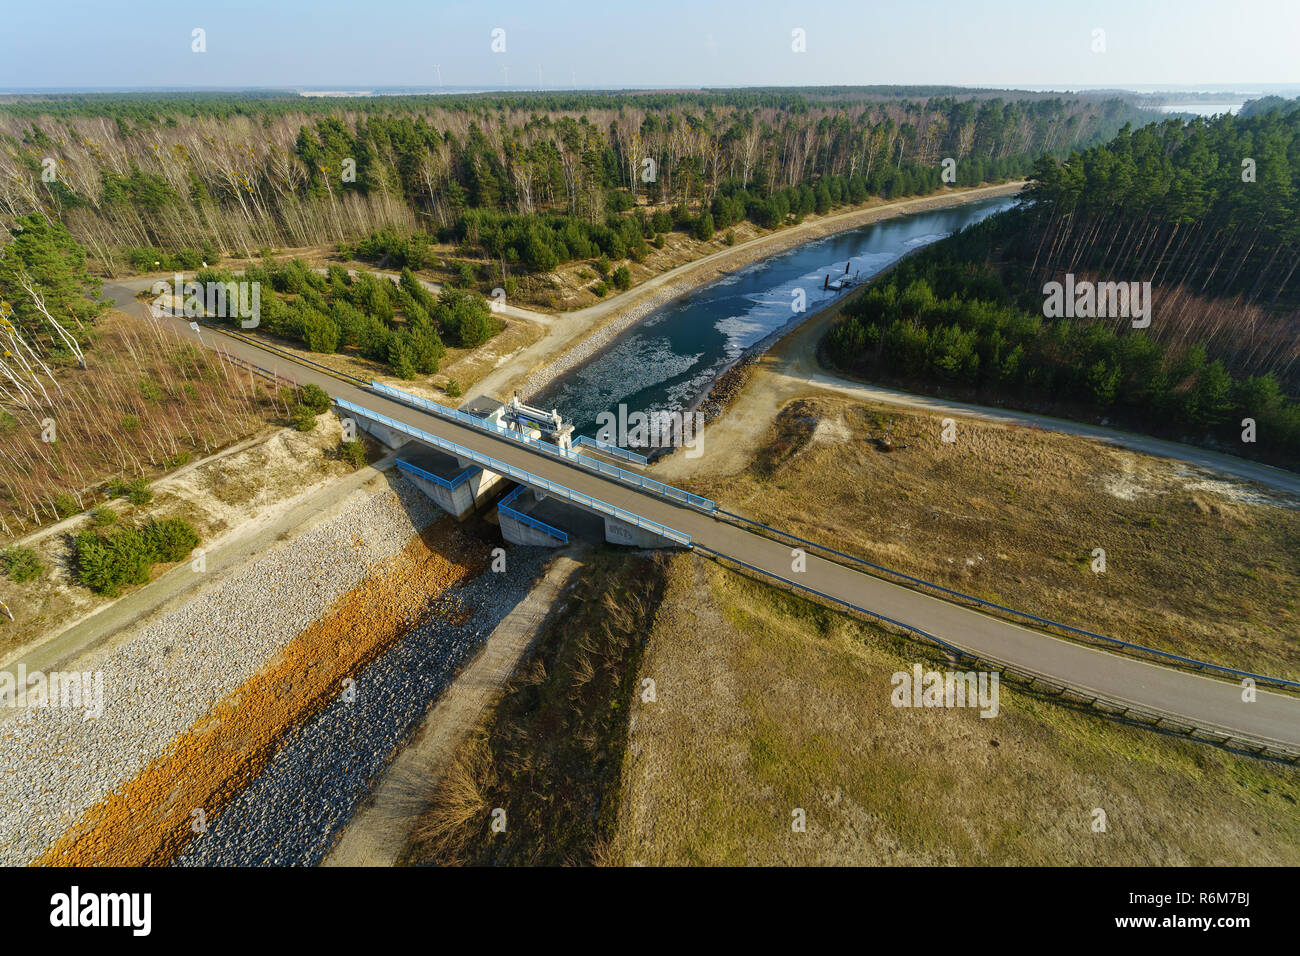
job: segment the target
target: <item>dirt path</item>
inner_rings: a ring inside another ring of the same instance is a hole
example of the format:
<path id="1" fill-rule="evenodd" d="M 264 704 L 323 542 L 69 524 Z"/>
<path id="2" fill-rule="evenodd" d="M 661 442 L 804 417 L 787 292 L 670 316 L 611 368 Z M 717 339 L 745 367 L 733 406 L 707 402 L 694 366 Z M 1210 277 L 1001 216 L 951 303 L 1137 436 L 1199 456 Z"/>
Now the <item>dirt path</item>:
<path id="1" fill-rule="evenodd" d="M 462 742 L 477 726 L 484 710 L 493 704 L 501 689 L 527 651 L 559 597 L 584 566 L 569 555 L 559 555 L 529 594 L 494 630 L 479 653 L 427 715 L 409 744 L 404 748 L 379 781 L 369 801 L 355 815 L 322 866 L 397 866 L 428 800 Z"/>
<path id="2" fill-rule="evenodd" d="M 1023 181 L 957 190 L 872 206 L 808 221 L 731 247 L 682 265 L 654 277 L 628 291 L 586 308 L 553 316 L 542 339 L 521 350 L 478 382 L 473 393 L 507 400 L 515 387 L 525 394 L 536 389 L 651 312 L 657 306 L 726 273 L 809 240 L 902 215 L 1013 194 L 1025 187 Z M 569 356 L 582 346 L 579 356 Z"/>

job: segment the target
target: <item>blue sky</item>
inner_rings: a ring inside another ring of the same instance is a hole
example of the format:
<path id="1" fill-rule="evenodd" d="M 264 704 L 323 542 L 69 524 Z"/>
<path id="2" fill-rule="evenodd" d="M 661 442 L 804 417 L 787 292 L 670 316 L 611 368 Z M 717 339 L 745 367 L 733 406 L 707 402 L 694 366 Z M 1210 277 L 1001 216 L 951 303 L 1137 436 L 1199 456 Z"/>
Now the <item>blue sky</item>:
<path id="1" fill-rule="evenodd" d="M 68 2 L 9 2 L 0 25 L 0 89 L 44 87 L 285 87 L 339 88 L 436 85 L 482 85 L 539 86 L 550 87 L 719 86 L 925 83 L 1049 88 L 1300 84 L 1300 0 L 1089 0 L 910 0 L 906 3 L 839 0 L 812 3 L 637 0 L 630 2 L 375 0 L 368 2 L 276 0 L 188 3 L 181 0 L 72 0 Z M 207 53 L 191 52 L 191 30 L 206 30 Z M 505 29 L 506 53 L 491 52 L 491 30 Z M 791 31 L 806 30 L 806 53 L 791 52 Z M 1092 52 L 1093 29 L 1105 30 L 1105 53 Z"/>

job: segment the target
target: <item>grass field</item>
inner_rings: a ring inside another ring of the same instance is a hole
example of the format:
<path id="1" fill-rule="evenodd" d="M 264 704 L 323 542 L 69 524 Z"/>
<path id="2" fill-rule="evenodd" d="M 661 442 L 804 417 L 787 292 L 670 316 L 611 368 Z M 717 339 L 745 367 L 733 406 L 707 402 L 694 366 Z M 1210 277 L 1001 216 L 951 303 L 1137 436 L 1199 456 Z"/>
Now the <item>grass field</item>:
<path id="1" fill-rule="evenodd" d="M 1300 859 L 1300 777 L 1295 770 L 1119 723 L 1001 684 L 999 715 L 984 719 L 973 709 L 907 709 L 890 706 L 891 675 L 921 661 L 927 669 L 948 670 L 951 666 L 899 637 L 685 554 L 674 558 L 639 673 L 657 681 L 656 703 L 633 702 L 621 790 L 619 825 L 605 859 L 617 864 L 878 864 L 1031 864 L 1051 865 L 1296 864 Z M 795 808 L 806 812 L 806 833 L 791 830 Z M 1093 830 L 1098 808 L 1106 814 L 1104 833 Z"/>
<path id="2" fill-rule="evenodd" d="M 939 417 L 872 407 L 838 397 L 797 399 L 784 407 L 748 465 L 735 474 L 691 480 L 690 489 L 743 514 L 868 560 L 1029 612 L 1128 640 L 1259 672 L 1300 679 L 1300 510 L 1294 500 L 1274 498 L 1248 485 L 1229 483 L 1170 462 L 1071 436 L 962 418 L 955 422 L 955 442 L 943 442 Z M 889 433 L 895 450 L 885 453 L 872 441 Z M 1094 572 L 1094 549 L 1105 550 L 1105 572 Z"/>

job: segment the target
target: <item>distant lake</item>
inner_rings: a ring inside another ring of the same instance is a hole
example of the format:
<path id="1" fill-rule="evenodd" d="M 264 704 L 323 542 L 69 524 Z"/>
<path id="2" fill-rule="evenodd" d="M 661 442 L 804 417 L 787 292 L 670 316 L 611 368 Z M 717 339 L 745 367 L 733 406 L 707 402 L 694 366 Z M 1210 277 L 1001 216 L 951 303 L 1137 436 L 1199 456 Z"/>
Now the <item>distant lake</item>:
<path id="1" fill-rule="evenodd" d="M 1239 112 L 1244 104 L 1240 103 L 1203 103 L 1177 104 L 1169 104 L 1158 107 L 1164 113 L 1190 113 L 1200 116 L 1209 117 L 1226 113 L 1234 115 Z"/>

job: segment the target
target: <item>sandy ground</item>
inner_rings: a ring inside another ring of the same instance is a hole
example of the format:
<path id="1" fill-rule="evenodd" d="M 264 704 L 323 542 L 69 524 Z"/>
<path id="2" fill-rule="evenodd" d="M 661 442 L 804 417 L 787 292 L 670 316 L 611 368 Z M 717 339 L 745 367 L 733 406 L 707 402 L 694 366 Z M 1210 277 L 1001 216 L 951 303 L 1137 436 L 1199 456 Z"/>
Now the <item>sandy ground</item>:
<path id="1" fill-rule="evenodd" d="M 314 430 L 305 434 L 286 427 L 272 427 L 247 440 L 181 468 L 153 482 L 154 500 L 138 508 L 119 498 L 107 504 L 122 516 L 118 525 L 145 517 L 182 516 L 196 527 L 207 562 L 208 574 L 194 574 L 184 562 L 143 587 L 116 599 L 99 596 L 76 583 L 68 543 L 77 532 L 94 526 L 85 512 L 46 527 L 17 542 L 36 549 L 50 571 L 38 581 L 23 585 L 0 581 L 0 595 L 15 612 L 16 621 L 6 626 L 0 650 L 0 663 L 13 666 L 21 658 L 32 668 L 39 657 L 45 666 L 96 643 L 168 600 L 187 592 L 238 553 L 247 556 L 250 542 L 267 539 L 268 528 L 283 534 L 328 507 L 330 496 L 346 493 L 339 483 L 351 469 L 328 454 L 341 441 L 341 428 L 335 415 L 321 415 Z M 295 515 L 297 524 L 284 525 L 285 515 Z"/>
<path id="2" fill-rule="evenodd" d="M 807 241 L 892 217 L 1016 193 L 1024 187 L 1023 181 L 968 189 L 954 189 L 942 194 L 903 200 L 818 218 L 725 249 L 660 274 L 631 289 L 589 307 L 551 317 L 544 336 L 480 379 L 472 394 L 507 399 L 516 387 L 527 394 L 567 369 L 565 354 L 597 334 L 610 340 L 660 304 L 738 268 Z"/>

